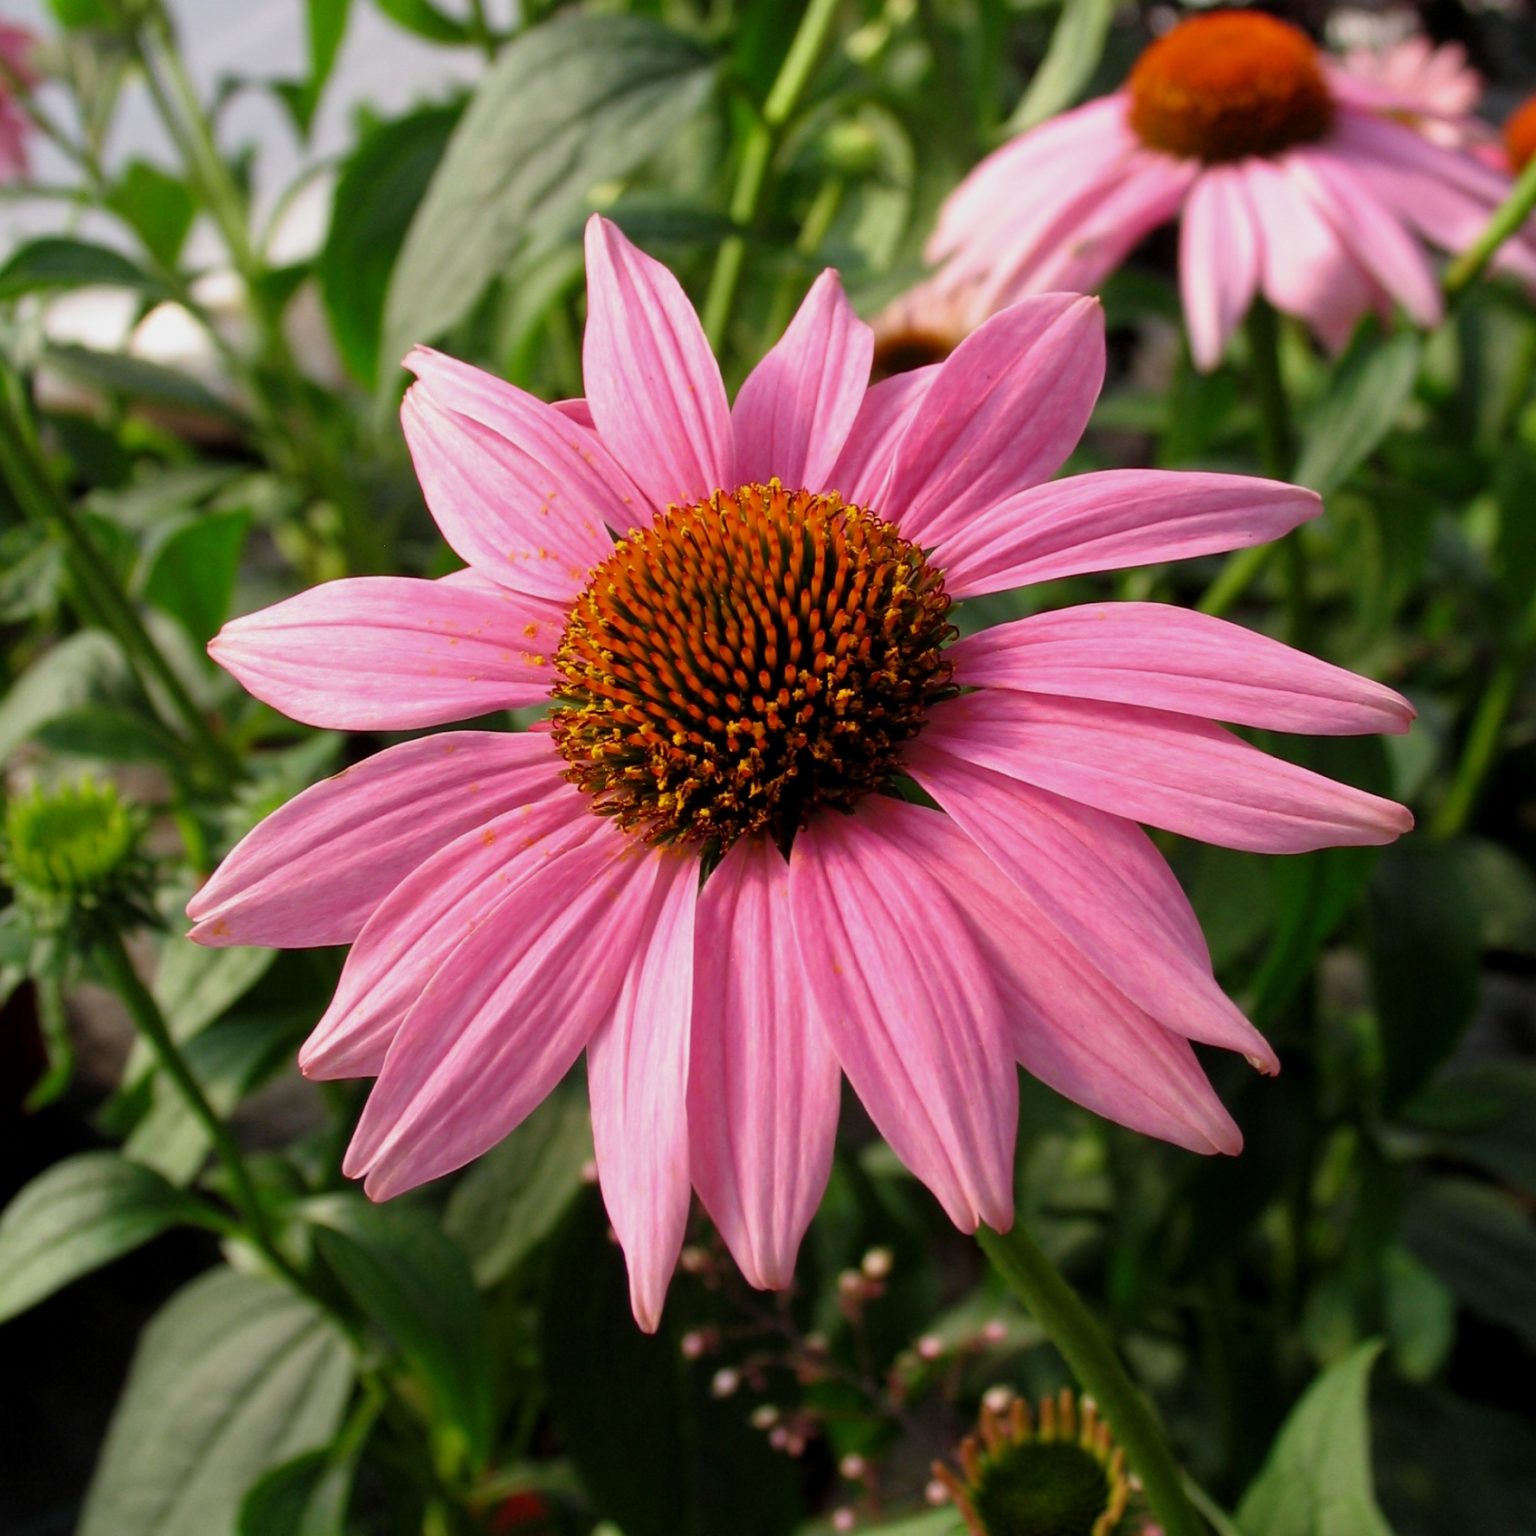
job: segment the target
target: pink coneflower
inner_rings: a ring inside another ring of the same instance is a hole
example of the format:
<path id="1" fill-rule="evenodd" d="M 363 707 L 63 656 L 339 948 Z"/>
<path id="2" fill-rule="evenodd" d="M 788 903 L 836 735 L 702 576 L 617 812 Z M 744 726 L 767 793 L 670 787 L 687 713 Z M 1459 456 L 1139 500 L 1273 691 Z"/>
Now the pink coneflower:
<path id="1" fill-rule="evenodd" d="M 963 1229 L 1011 1224 L 1018 1062 L 1059 1091 L 1121 1123 L 1201 1152 L 1238 1151 L 1240 1135 L 1197 1064 L 1190 1039 L 1233 1049 L 1273 1071 L 1272 1050 L 1217 987 L 1191 906 L 1137 820 L 1234 847 L 1278 852 L 1392 840 L 1411 823 L 1402 807 L 1265 755 L 1204 717 L 1277 730 L 1402 731 L 1412 710 L 1393 692 L 1235 626 L 1159 604 L 1099 604 L 1042 614 L 955 643 L 951 603 L 1026 583 L 1246 546 L 1279 536 L 1319 510 L 1312 492 L 1246 476 L 1114 470 L 1047 484 L 1080 438 L 1103 380 L 1100 307 L 1077 295 L 1040 296 L 1003 311 L 940 365 L 867 388 L 873 340 L 827 272 L 730 406 L 697 318 L 673 276 L 597 218 L 587 228 L 586 400 L 553 407 L 451 358 L 417 349 L 402 418 L 430 511 L 469 570 L 437 582 L 371 577 L 333 582 L 228 625 L 211 650 L 253 693 L 302 721 L 345 730 L 407 730 L 515 706 L 550 705 L 548 730 L 435 734 L 388 750 L 299 796 L 248 835 L 189 906 L 197 941 L 287 946 L 354 943 L 336 998 L 300 1056 L 312 1077 L 378 1076 L 344 1165 L 381 1199 L 458 1168 L 501 1140 L 586 1051 L 600 1187 L 628 1259 L 635 1315 L 654 1328 L 695 1188 L 749 1281 L 783 1287 L 828 1176 L 843 1073 L 893 1147 Z M 901 797 L 902 784 L 919 784 L 938 808 Z"/>
<path id="2" fill-rule="evenodd" d="M 1330 83 L 1340 98 L 1374 111 L 1398 117 L 1435 142 L 1456 148 L 1486 144 L 1491 138 L 1490 126 L 1475 115 L 1483 92 L 1483 79 L 1469 63 L 1465 49 L 1458 43 L 1436 44 L 1422 35 L 1412 35 L 1384 46 L 1352 48 L 1328 68 Z"/>
<path id="3" fill-rule="evenodd" d="M 32 34 L 23 28 L 0 21 L 0 183 L 23 179 L 29 172 L 27 141 L 31 126 L 26 115 L 16 103 L 14 93 L 19 90 L 27 90 L 36 84 L 37 77 L 30 60 L 37 41 Z"/>
<path id="4" fill-rule="evenodd" d="M 1507 177 L 1467 155 L 1430 142 L 1410 126 L 1356 104 L 1301 30 L 1258 12 L 1232 11 L 1186 19 L 1144 51 L 1122 90 L 1053 119 L 998 150 L 979 165 L 946 201 L 927 253 L 944 287 L 971 293 L 973 321 L 1033 292 L 1094 289 L 1155 227 L 1181 216 L 1180 278 L 1193 355 L 1201 369 L 1213 368 L 1257 294 L 1305 322 L 1331 347 L 1341 346 L 1367 312 L 1389 317 L 1395 302 L 1425 327 L 1439 323 L 1444 307 L 1424 242 L 1455 252 L 1470 244 L 1509 189 Z M 1536 280 L 1536 246 L 1523 237 L 1502 247 L 1497 264 Z"/>

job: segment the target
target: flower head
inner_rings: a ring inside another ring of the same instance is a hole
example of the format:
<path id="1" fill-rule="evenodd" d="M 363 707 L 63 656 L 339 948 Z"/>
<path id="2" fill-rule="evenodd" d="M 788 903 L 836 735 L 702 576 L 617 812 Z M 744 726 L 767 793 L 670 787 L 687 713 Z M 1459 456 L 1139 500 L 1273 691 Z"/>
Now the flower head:
<path id="1" fill-rule="evenodd" d="M 30 125 L 27 116 L 14 100 L 17 94 L 31 89 L 38 79 L 31 61 L 36 42 L 32 33 L 21 27 L 0 21 L 0 183 L 21 179 L 27 175 L 29 167 L 27 148 Z"/>
<path id="2" fill-rule="evenodd" d="M 959 1447 L 960 1472 L 939 1461 L 934 1464 L 933 1475 L 960 1511 L 971 1536 L 1126 1536 L 1146 1529 L 1140 1516 L 1127 1516 L 1131 1490 L 1123 1455 L 1090 1399 L 1079 1400 L 1065 1387 L 1056 1396 L 1043 1399 L 1034 1413 L 1023 1398 L 1012 1396 L 1005 1409 L 983 1404 L 976 1435 L 968 1436 Z"/>
<path id="3" fill-rule="evenodd" d="M 1455 252 L 1470 244 L 1509 189 L 1508 177 L 1479 158 L 1425 138 L 1383 92 L 1332 64 L 1299 28 L 1263 13 L 1235 10 L 1187 18 L 1144 50 L 1122 90 L 1040 125 L 984 159 L 946 201 L 926 254 L 940 268 L 927 285 L 934 298 L 964 299 L 970 325 L 1025 295 L 1060 289 L 1092 290 L 1154 229 L 1181 218 L 1180 278 L 1193 355 L 1201 368 L 1213 368 L 1256 295 L 1306 322 L 1329 347 L 1342 346 L 1363 316 L 1402 307 L 1417 324 L 1437 325 L 1444 307 L 1426 246 Z M 1522 236 L 1501 248 L 1498 265 L 1536 281 L 1536 242 Z"/>
<path id="4" fill-rule="evenodd" d="M 1488 125 L 1475 114 L 1483 93 L 1483 79 L 1468 61 L 1465 49 L 1458 43 L 1437 44 L 1416 33 L 1382 46 L 1351 48 L 1332 67 L 1335 88 L 1362 107 L 1386 113 L 1408 123 L 1437 143 L 1464 147 L 1485 144 L 1490 137 Z"/>
<path id="5" fill-rule="evenodd" d="M 462 1166 L 506 1135 L 586 1051 L 599 1183 L 629 1264 L 636 1316 L 655 1327 L 695 1189 L 751 1283 L 782 1287 L 828 1177 L 843 1074 L 898 1153 L 963 1228 L 1011 1223 L 1018 1064 L 1103 1115 L 1198 1151 L 1237 1151 L 1241 1137 L 1195 1061 L 1191 1039 L 1234 1049 L 1271 1071 L 1274 1053 L 1218 988 L 1188 900 L 1136 820 L 1239 847 L 1277 851 L 1392 840 L 1410 821 L 1401 807 L 1270 758 L 1203 718 L 1327 733 L 1405 729 L 1412 710 L 1391 691 L 1223 622 L 1152 604 L 1101 604 L 1040 615 L 957 641 L 951 604 L 1023 583 L 1249 545 L 1280 535 L 1319 510 L 1312 492 L 1248 477 L 1115 470 L 1050 484 L 1085 426 L 1104 373 L 1102 318 L 1094 300 L 1058 294 L 1016 304 L 977 330 L 944 364 L 868 386 L 873 340 L 828 272 L 730 404 L 696 316 L 673 276 L 597 218 L 588 227 L 587 399 L 553 406 L 438 353 L 416 350 L 402 420 L 430 511 L 469 569 L 436 582 L 375 577 L 334 582 L 227 625 L 211 650 L 255 694 L 303 721 L 344 729 L 409 730 L 512 706 L 549 705 L 547 729 L 437 734 L 391 748 L 301 795 L 248 834 L 189 907 L 197 941 L 292 946 L 353 943 L 336 997 L 300 1056 L 313 1077 L 378 1076 L 344 1166 L 380 1199 Z"/>

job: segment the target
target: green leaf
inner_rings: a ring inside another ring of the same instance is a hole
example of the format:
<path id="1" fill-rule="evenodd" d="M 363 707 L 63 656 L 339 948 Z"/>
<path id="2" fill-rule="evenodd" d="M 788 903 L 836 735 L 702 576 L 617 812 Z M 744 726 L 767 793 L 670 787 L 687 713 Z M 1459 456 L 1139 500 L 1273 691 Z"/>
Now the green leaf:
<path id="1" fill-rule="evenodd" d="M 1392 1536 L 1374 1498 L 1369 1446 L 1367 1402 L 1370 1370 L 1382 1347 L 1380 1341 L 1370 1341 L 1358 1347 L 1314 1382 L 1286 1420 L 1262 1470 L 1246 1494 L 1237 1513 L 1237 1523 L 1246 1536 Z"/>
<path id="2" fill-rule="evenodd" d="M 317 1449 L 274 1468 L 252 1487 L 241 1506 L 237 1536 L 344 1536 L 346 1508 L 356 1467 L 349 1459 L 335 1460 L 329 1451 Z"/>
<path id="3" fill-rule="evenodd" d="M 65 565 L 61 548 L 45 529 L 29 522 L 6 529 L 0 535 L 0 623 L 14 623 L 51 611 L 57 604 Z"/>
<path id="4" fill-rule="evenodd" d="M 1409 1381 L 1426 1381 L 1433 1377 L 1445 1362 L 1454 1343 L 1456 1303 L 1448 1287 L 1402 1247 L 1393 1247 L 1386 1252 L 1383 1268 L 1383 1310 L 1393 1361 L 1399 1373 Z"/>
<path id="5" fill-rule="evenodd" d="M 63 640 L 42 655 L 0 699 L 0 759 L 4 759 L 46 723 L 92 702 L 119 700 L 128 693 L 129 670 L 116 642 L 99 630 L 83 630 Z"/>
<path id="6" fill-rule="evenodd" d="M 607 1224 L 596 1191 L 588 1189 L 578 1201 L 552 1253 L 539 1337 L 551 1411 L 561 1439 L 597 1512 L 631 1536 L 778 1536 L 794 1527 L 802 1509 L 797 1479 L 788 1460 L 769 1451 L 762 1434 L 749 1428 L 739 1401 L 715 1401 L 709 1394 L 710 1365 L 691 1368 L 681 1360 L 678 1313 L 684 1299 L 674 1294 L 657 1335 L 643 1335 L 631 1316 L 623 1257 L 607 1236 Z"/>
<path id="7" fill-rule="evenodd" d="M 470 1167 L 454 1187 L 444 1217 L 444 1230 L 468 1256 L 477 1282 L 485 1288 L 502 1280 L 553 1231 L 583 1184 L 583 1166 L 592 1155 L 590 1116 L 583 1094 L 556 1092 L 500 1144 Z"/>
<path id="8" fill-rule="evenodd" d="M 154 979 L 153 992 L 174 1038 L 183 1042 L 202 1032 L 236 1002 L 271 968 L 278 951 L 253 947 L 207 948 L 176 934 L 166 939 Z"/>
<path id="9" fill-rule="evenodd" d="M 154 1171 L 109 1151 L 80 1154 L 56 1163 L 22 1189 L 0 1217 L 0 1321 L 15 1316 L 77 1278 L 125 1254 L 160 1233 L 188 1219 L 193 1203 Z"/>
<path id="10" fill-rule="evenodd" d="M 182 624 L 196 645 L 206 645 L 228 617 L 242 553 L 250 525 L 250 514 L 244 510 L 201 515 L 170 534 L 160 545 L 145 580 L 143 597 Z"/>
<path id="11" fill-rule="evenodd" d="M 421 1208 L 400 1202 L 380 1206 L 353 1195 L 335 1195 L 307 1201 L 297 1213 L 314 1227 L 317 1249 L 362 1311 L 386 1334 L 424 1380 L 438 1403 L 439 1416 L 453 1422 L 474 1465 L 489 1457 L 493 1425 L 493 1388 L 487 1317 L 464 1258 Z"/>
<path id="12" fill-rule="evenodd" d="M 1529 1194 L 1536 1194 L 1536 1063 L 1502 1061 L 1460 1069 L 1440 1078 L 1419 1092 L 1404 1108 L 1403 1118 L 1413 1127 L 1429 1135 L 1438 1154 L 1481 1167 Z"/>
<path id="13" fill-rule="evenodd" d="M 1115 7 L 1114 0 L 1065 0 L 1046 55 L 1009 122 L 1009 133 L 1021 133 L 1072 105 L 1089 80 L 1101 59 Z"/>
<path id="14" fill-rule="evenodd" d="M 444 13 L 426 0 L 375 0 L 379 10 L 403 28 L 430 41 L 448 44 L 461 44 L 471 41 L 471 34 L 467 24 Z"/>
<path id="15" fill-rule="evenodd" d="M 135 160 L 130 162 L 107 196 L 107 205 L 132 227 L 149 251 L 163 264 L 171 267 L 178 259 L 195 216 L 195 201 L 185 182 L 149 162 Z"/>
<path id="16" fill-rule="evenodd" d="M 1386 437 L 1412 393 L 1418 374 L 1424 343 L 1416 331 L 1405 330 L 1384 338 L 1372 328 L 1358 335 L 1332 373 L 1330 382 L 1310 414 L 1294 479 L 1326 495 L 1344 483 Z"/>
<path id="17" fill-rule="evenodd" d="M 76 345 L 56 345 L 46 348 L 44 361 L 78 386 L 114 398 L 188 410 L 229 420 L 239 420 L 236 412 L 195 379 L 172 368 L 120 353 L 107 353 Z"/>
<path id="18" fill-rule="evenodd" d="M 1447 1058 L 1471 1020 L 1479 995 L 1480 933 L 1475 897 L 1456 844 L 1410 839 L 1383 850 L 1372 879 L 1368 905 L 1368 952 L 1384 1061 L 1384 1099 L 1389 1108 L 1399 1104 L 1426 1082 Z"/>
<path id="19" fill-rule="evenodd" d="M 107 704 L 87 704 L 54 717 L 36 730 L 35 739 L 50 750 L 77 757 L 111 763 L 148 762 L 171 764 L 179 762 L 183 749 L 181 744 L 155 721 L 130 709 Z"/>
<path id="20" fill-rule="evenodd" d="M 330 75 L 346 30 L 351 0 L 306 0 L 310 69 L 310 88 L 316 103 Z"/>
<path id="21" fill-rule="evenodd" d="M 703 104 L 715 78 L 708 58 L 694 42 L 640 16 L 570 15 L 540 26 L 511 42 L 486 74 L 455 132 L 410 228 L 389 286 L 382 357 L 399 359 L 413 343 L 432 341 L 465 316 L 525 243 L 548 238 L 582 207 L 592 186 L 624 177 L 664 145 Z"/>
<path id="22" fill-rule="evenodd" d="M 1520 1335 L 1529 1344 L 1536 1346 L 1536 1317 L 1530 1303 L 1531 1276 L 1536 1275 L 1536 1229 L 1521 1203 L 1495 1189 L 1469 1180 L 1441 1178 L 1414 1189 L 1403 1212 L 1403 1242 L 1426 1267 L 1437 1275 L 1469 1310 Z"/>
<path id="23" fill-rule="evenodd" d="M 16 251 L 0 270 L 0 300 L 11 300 L 24 295 L 94 286 L 129 288 L 164 298 L 168 290 L 121 254 L 109 248 L 70 238 L 49 236 L 33 240 Z"/>
<path id="24" fill-rule="evenodd" d="M 220 1268 L 182 1288 L 144 1330 L 86 1499 L 78 1536 L 232 1536 L 244 1493 L 263 1472 L 331 1439 L 351 1391 L 353 1368 L 348 1345 L 332 1324 L 307 1301 L 264 1279 Z"/>
<path id="25" fill-rule="evenodd" d="M 347 367 L 359 381 L 372 386 L 378 373 L 380 332 L 390 276 L 410 222 L 442 157 L 459 112 L 457 107 L 435 107 L 387 123 L 364 139 L 345 166 L 336 186 L 330 229 L 316 268 L 321 295 L 336 344 Z"/>
<path id="26" fill-rule="evenodd" d="M 49 8 L 61 26 L 67 29 L 88 28 L 109 28 L 114 24 L 115 16 L 109 0 L 48 0 Z"/>

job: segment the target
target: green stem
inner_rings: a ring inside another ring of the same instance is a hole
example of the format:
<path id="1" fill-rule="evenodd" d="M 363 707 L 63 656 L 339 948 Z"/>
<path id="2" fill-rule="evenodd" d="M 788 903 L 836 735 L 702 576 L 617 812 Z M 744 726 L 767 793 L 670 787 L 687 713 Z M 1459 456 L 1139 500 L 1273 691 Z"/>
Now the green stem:
<path id="1" fill-rule="evenodd" d="M 72 569 L 86 598 L 141 673 L 154 680 L 186 727 L 187 736 L 211 769 L 223 777 L 239 776 L 240 764 L 211 729 L 208 722 L 124 595 L 83 520 L 54 484 L 23 424 L 17 380 L 5 377 L 0 402 L 0 469 L 25 512 L 54 531 L 68 550 Z"/>
<path id="2" fill-rule="evenodd" d="M 746 255 L 746 233 L 757 218 L 772 159 L 784 131 L 806 87 L 836 15 L 839 0 L 809 0 L 796 33 L 761 111 L 744 145 L 729 209 L 731 219 L 741 232 L 730 235 L 721 244 L 703 308 L 703 326 L 712 346 L 718 353 L 730 316 Z"/>
<path id="3" fill-rule="evenodd" d="M 1186 1495 L 1183 1476 L 1170 1452 L 1153 1410 L 1125 1371 L 1108 1340 L 1080 1300 L 1020 1221 L 1002 1235 L 984 1226 L 977 1229 L 978 1242 L 995 1268 L 1047 1333 L 1084 1390 L 1094 1397 L 1134 1472 L 1140 1478 L 1153 1513 L 1168 1536 L 1204 1536 L 1205 1528 Z"/>
<path id="4" fill-rule="evenodd" d="M 1431 822 L 1429 832 L 1436 838 L 1451 838 L 1462 831 L 1470 819 L 1495 760 L 1510 712 L 1521 686 L 1536 659 L 1536 591 L 1533 591 L 1479 703 L 1450 788 Z"/>
<path id="5" fill-rule="evenodd" d="M 175 1041 L 155 999 L 139 977 L 117 932 L 97 933 L 93 951 L 107 983 L 123 1003 L 163 1073 L 171 1082 L 206 1133 L 228 1176 L 233 1201 L 245 1224 L 250 1238 L 280 1273 L 307 1291 L 288 1260 L 275 1245 L 260 1198 L 239 1147 L 224 1120 L 212 1106 Z"/>
<path id="6" fill-rule="evenodd" d="M 1502 245 L 1523 227 L 1536 209 L 1536 160 L 1532 160 L 1520 175 L 1507 198 L 1499 207 L 1474 243 L 1450 264 L 1446 271 L 1443 283 L 1446 296 L 1454 298 L 1479 277 Z"/>

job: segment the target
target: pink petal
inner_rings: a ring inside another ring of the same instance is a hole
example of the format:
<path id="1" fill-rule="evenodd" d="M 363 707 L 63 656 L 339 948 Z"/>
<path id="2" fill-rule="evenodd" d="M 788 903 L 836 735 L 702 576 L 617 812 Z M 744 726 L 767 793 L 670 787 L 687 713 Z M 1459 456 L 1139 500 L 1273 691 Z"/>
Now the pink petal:
<path id="1" fill-rule="evenodd" d="M 854 315 L 835 272 L 828 269 L 816 280 L 786 332 L 742 384 L 732 414 L 736 445 L 736 478 L 743 483 L 764 483 L 776 476 L 787 488 L 822 489 L 855 420 L 867 389 L 874 344 L 873 330 Z"/>
<path id="2" fill-rule="evenodd" d="M 966 918 L 982 949 L 1005 1007 L 1013 1051 L 1024 1068 L 1054 1090 L 1104 1117 L 1202 1154 L 1240 1151 L 1242 1136 L 1205 1077 L 1187 1041 L 1163 1027 L 1129 1001 L 1007 882 L 1001 880 L 980 850 L 945 817 L 909 821 L 905 829 L 913 852 L 962 896 Z"/>
<path id="3" fill-rule="evenodd" d="M 965 923 L 962 908 L 940 879 L 906 851 L 906 823 L 938 813 L 885 798 L 869 797 L 852 817 L 825 813 L 798 834 L 790 858 L 790 903 L 805 982 L 844 1071 L 880 1131 L 904 1163 L 932 1190 L 956 1225 L 969 1232 L 981 1221 L 1001 1230 L 1011 1225 L 1013 1152 L 1017 1118 L 1017 1090 L 1008 1027 L 990 967 Z"/>
<path id="4" fill-rule="evenodd" d="M 663 866 L 659 906 L 652 930 L 624 980 L 613 1017 L 596 1032 L 588 1046 L 588 1073 L 596 1161 L 604 1202 L 627 1261 L 633 1316 L 648 1334 L 657 1329 L 668 1285 L 682 1247 L 690 1201 L 688 1112 L 689 1048 L 693 993 L 695 911 L 698 894 L 698 863 L 693 858 L 673 856 Z"/>
<path id="5" fill-rule="evenodd" d="M 1259 281 L 1260 250 L 1241 175 L 1228 166 L 1208 167 L 1195 183 L 1183 212 L 1179 266 L 1182 299 L 1193 359 L 1202 371 L 1215 369 L 1252 302 Z"/>
<path id="6" fill-rule="evenodd" d="M 563 763 L 544 733 L 457 732 L 440 734 L 390 747 L 306 790 L 271 814 L 241 840 L 187 906 L 194 941 L 213 947 L 236 944 L 299 948 L 350 943 L 391 890 L 440 848 L 503 813 L 560 788 Z"/>
<path id="7" fill-rule="evenodd" d="M 378 1075 L 401 1023 L 457 946 L 554 856 L 598 834 L 604 824 L 591 812 L 590 798 L 559 780 L 552 772 L 544 798 L 509 809 L 446 844 L 399 883 L 371 915 L 349 952 L 333 1000 L 298 1055 L 304 1074 L 316 1080 Z"/>
<path id="8" fill-rule="evenodd" d="M 580 398 L 549 404 L 491 374 L 435 350 L 418 346 L 406 358 L 403 365 L 417 375 L 421 389 L 439 408 L 478 423 L 522 450 L 530 462 L 524 468 L 535 482 L 550 477 L 563 488 L 554 511 L 568 515 L 593 511 L 610 527 L 622 533 L 634 525 L 643 497 L 597 435 L 588 403 Z M 498 560 L 492 566 L 500 576 Z"/>
<path id="9" fill-rule="evenodd" d="M 894 462 L 896 449 L 939 371 L 938 363 L 881 380 L 867 390 L 840 454 L 826 477 L 827 487 L 839 492 L 846 503 L 880 511 Z"/>
<path id="10" fill-rule="evenodd" d="M 1322 734 L 1402 733 L 1416 714 L 1409 701 L 1381 685 L 1221 619 L 1163 604 L 1119 602 L 1068 607 L 987 629 L 960 641 L 950 652 L 959 683 L 1133 704 L 1272 730 Z"/>
<path id="11" fill-rule="evenodd" d="M 899 446 L 881 515 L 898 525 L 905 536 L 926 546 L 938 544 L 979 520 L 991 522 L 1004 499 L 1055 474 L 1081 437 L 1104 376 L 1103 314 L 1096 300 L 1076 295 L 1051 294 L 1022 301 L 985 322 L 942 363 Z"/>
<path id="12" fill-rule="evenodd" d="M 602 437 L 655 507 L 702 501 L 716 489 L 736 487 L 731 419 L 719 370 L 694 310 L 673 274 L 634 247 L 613 224 L 595 214 L 587 224 L 586 247 L 589 309 L 582 357 L 586 397 Z"/>
<path id="13" fill-rule="evenodd" d="M 792 1283 L 798 1249 L 829 1179 L 839 1107 L 840 1071 L 826 1034 L 812 1012 L 797 954 L 790 911 L 788 865 L 771 841 L 752 838 L 739 841 L 712 873 L 700 898 L 688 1115 L 693 1183 L 744 1276 L 755 1287 L 776 1289 Z"/>
<path id="14" fill-rule="evenodd" d="M 467 404 L 464 391 L 443 384 L 449 375 L 436 360 L 425 377 L 406 392 L 401 411 L 402 425 L 427 505 L 446 541 L 463 559 L 500 584 L 547 599 L 567 602 L 582 587 L 590 570 L 612 552 L 606 524 L 627 527 L 632 520 L 624 491 L 610 484 L 584 455 L 593 436 L 560 413 L 507 385 L 495 413 L 477 404 L 480 415 L 498 415 L 496 427 L 444 402 L 443 396 Z M 406 359 L 412 367 L 426 369 L 421 350 Z"/>
<path id="15" fill-rule="evenodd" d="M 321 727 L 344 730 L 405 730 L 470 718 L 501 709 L 544 702 L 554 681 L 553 658 L 565 625 L 565 609 L 552 602 L 455 578 L 439 582 L 389 576 L 333 580 L 227 624 L 208 646 L 210 655 L 251 693 L 292 718 Z"/>
<path id="16" fill-rule="evenodd" d="M 1432 328 L 1440 323 L 1444 308 L 1440 288 L 1423 249 L 1407 230 L 1403 222 L 1373 193 L 1369 176 L 1355 172 L 1347 163 L 1322 152 L 1297 151 L 1284 160 L 1286 172 L 1340 234 L 1358 262 L 1386 292 L 1398 301 L 1416 325 Z"/>
<path id="17" fill-rule="evenodd" d="M 461 1167 L 500 1141 L 549 1093 L 612 1012 L 629 969 L 643 950 L 666 896 L 674 855 L 640 853 L 624 835 L 605 825 L 597 835 L 542 864 L 519 889 L 518 899 L 499 906 L 455 948 L 398 1029 L 342 1165 L 348 1177 L 365 1176 L 368 1195 L 382 1200 Z"/>
<path id="18" fill-rule="evenodd" d="M 1219 845 L 1264 852 L 1298 852 L 1335 845 L 1372 845 L 1390 842 L 1413 825 L 1405 808 L 1263 753 L 1216 725 L 1158 710 L 988 688 L 935 707 L 924 738 L 953 755 L 1114 814 Z"/>
<path id="19" fill-rule="evenodd" d="M 956 530 L 935 553 L 953 597 L 967 597 L 1068 576 L 1193 557 L 1259 544 L 1281 536 L 1323 510 L 1320 497 L 1305 488 L 1255 477 L 1153 470 L 1112 470 L 1074 476 L 1023 492 L 968 529 Z"/>
<path id="20" fill-rule="evenodd" d="M 1020 909 L 1030 914 L 1032 925 L 1050 930 L 1141 1010 L 1175 1033 L 1238 1051 L 1272 1072 L 1278 1065 L 1268 1044 L 1217 986 L 1192 910 L 1168 867 L 1144 834 L 1135 826 L 967 764 L 921 743 L 909 753 L 908 770 L 1003 874 Z"/>

